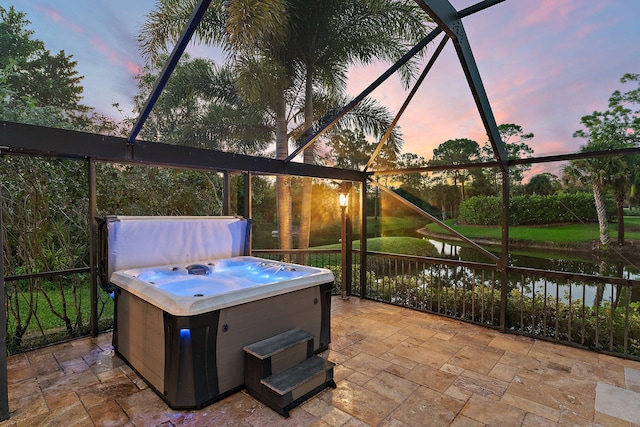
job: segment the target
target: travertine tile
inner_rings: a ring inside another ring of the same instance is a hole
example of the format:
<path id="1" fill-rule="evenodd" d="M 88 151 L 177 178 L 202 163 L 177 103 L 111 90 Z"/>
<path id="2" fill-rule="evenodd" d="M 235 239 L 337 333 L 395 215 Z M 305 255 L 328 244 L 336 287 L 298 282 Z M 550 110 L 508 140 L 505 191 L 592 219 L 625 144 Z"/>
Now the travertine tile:
<path id="1" fill-rule="evenodd" d="M 455 376 L 462 374 L 464 371 L 464 369 L 460 367 L 454 366 L 456 365 L 451 365 L 447 363 L 446 363 L 439 369 L 442 371 Z"/>
<path id="2" fill-rule="evenodd" d="M 596 364 L 586 363 L 577 361 L 573 363 L 573 368 L 571 372 L 575 377 L 596 382 L 605 382 L 615 386 L 625 388 L 625 372 L 623 367 L 619 365 L 599 366 Z"/>
<path id="3" fill-rule="evenodd" d="M 518 368 L 514 366 L 508 365 L 501 363 L 497 363 L 492 370 L 487 374 L 491 377 L 507 382 L 511 382 L 518 371 Z"/>
<path id="4" fill-rule="evenodd" d="M 85 426 L 91 422 L 90 417 L 80 401 L 76 399 L 76 401 L 66 406 L 62 406 L 55 409 L 50 412 L 38 422 L 39 425 L 48 426 L 62 426 L 62 425 L 71 427 L 76 426 Z"/>
<path id="5" fill-rule="evenodd" d="M 628 422 L 640 425 L 640 412 L 638 407 L 640 403 L 640 393 L 609 385 L 609 384 L 598 382 L 596 392 L 595 407 L 596 413 L 601 413 L 613 417 L 622 419 Z"/>
<path id="6" fill-rule="evenodd" d="M 560 417 L 560 409 L 557 407 L 550 407 L 528 399 L 521 396 L 514 396 L 507 391 L 501 398 L 501 402 L 508 404 L 514 407 L 519 408 L 526 412 L 532 413 L 552 422 L 557 423 Z"/>
<path id="7" fill-rule="evenodd" d="M 385 342 L 375 338 L 368 337 L 356 343 L 355 343 L 348 348 L 349 351 L 358 353 L 363 352 L 375 356 L 379 356 L 387 351 L 393 347 L 393 344 Z"/>
<path id="8" fill-rule="evenodd" d="M 105 402 L 104 403 L 93 407 L 87 410 L 92 422 L 98 426 L 118 426 L 126 424 L 129 419 L 127 415 L 117 403 L 113 399 Z"/>
<path id="9" fill-rule="evenodd" d="M 391 363 L 380 358 L 364 353 L 359 353 L 350 359 L 344 362 L 344 366 L 372 377 L 389 367 Z"/>
<path id="10" fill-rule="evenodd" d="M 379 356 L 380 358 L 389 362 L 395 365 L 399 365 L 404 367 L 409 370 L 413 368 L 418 365 L 418 362 L 406 358 L 400 355 L 396 352 L 386 352 Z M 386 368 L 388 369 L 392 367 Z"/>
<path id="11" fill-rule="evenodd" d="M 413 325 L 402 330 L 402 333 L 410 337 L 417 339 L 421 343 L 427 340 L 435 335 L 439 331 L 429 328 L 421 327 L 417 327 Z"/>
<path id="12" fill-rule="evenodd" d="M 553 427 L 558 425 L 558 423 L 548 419 L 532 413 L 527 413 L 523 422 L 522 427 Z"/>
<path id="13" fill-rule="evenodd" d="M 79 401 L 79 398 L 75 391 L 70 391 L 61 393 L 51 394 L 45 395 L 45 401 L 50 411 L 58 408 L 71 405 Z"/>
<path id="14" fill-rule="evenodd" d="M 359 332 L 368 338 L 373 338 L 377 340 L 383 340 L 399 332 L 401 328 L 397 326 L 389 325 L 379 322 L 376 322 L 373 326 L 367 329 L 361 329 Z"/>
<path id="15" fill-rule="evenodd" d="M 402 357 L 411 360 L 416 363 L 431 366 L 435 368 L 439 368 L 449 361 L 451 357 L 450 355 L 441 353 L 435 348 L 428 348 L 424 346 L 417 346 L 406 342 L 402 342 L 388 351 L 386 354 L 390 354 L 396 357 Z"/>
<path id="16" fill-rule="evenodd" d="M 461 413 L 463 415 L 487 425 L 496 426 L 503 426 L 508 427 L 521 425 L 524 419 L 525 411 L 502 402 L 497 401 L 483 397 L 475 394 L 467 403 Z"/>
<path id="17" fill-rule="evenodd" d="M 466 370 L 470 370 L 485 375 L 489 374 L 501 358 L 504 352 L 503 350 L 487 348 L 480 349 L 473 348 L 470 346 L 465 346 L 456 353 L 454 357 L 449 360 L 449 364 L 460 367 Z"/>
<path id="18" fill-rule="evenodd" d="M 405 377 L 406 375 L 411 369 L 407 366 L 399 364 L 393 364 L 393 363 L 383 371 L 400 377 Z M 412 365 L 415 366 L 415 363 L 412 362 Z"/>
<path id="19" fill-rule="evenodd" d="M 509 386 L 509 383 L 484 375 L 471 371 L 465 371 L 464 373 L 457 377 L 453 383 L 458 388 L 483 397 L 495 400 L 499 400 Z"/>
<path id="20" fill-rule="evenodd" d="M 336 389 L 330 389 L 320 397 L 324 401 L 370 425 L 376 425 L 386 418 L 398 404 L 385 398 L 379 394 L 344 379 Z"/>
<path id="21" fill-rule="evenodd" d="M 518 376 L 511 383 L 508 388 L 507 393 L 515 398 L 522 398 L 530 400 L 544 406 L 554 409 L 571 412 L 585 419 L 592 419 L 594 410 L 594 398 L 582 395 L 575 392 L 567 392 L 548 385 L 535 379 L 520 380 Z"/>
<path id="22" fill-rule="evenodd" d="M 425 387 L 421 387 L 413 393 L 392 413 L 392 417 L 404 423 L 414 427 L 431 426 L 446 426 L 453 422 L 453 421 L 464 405 L 464 403 Z"/>
<path id="23" fill-rule="evenodd" d="M 445 340 L 441 339 L 434 335 L 433 337 L 421 344 L 421 346 L 427 349 L 433 349 L 445 355 L 452 356 L 459 352 L 465 345 L 462 341 L 458 341 L 454 342 L 450 340 Z"/>
<path id="24" fill-rule="evenodd" d="M 358 385 L 363 385 L 373 378 L 374 377 L 361 372 L 355 371 L 352 374 L 347 377 L 347 380 Z"/>
<path id="25" fill-rule="evenodd" d="M 485 425 L 484 423 L 477 421 L 462 415 L 458 415 L 450 425 L 450 427 L 484 427 Z"/>
<path id="26" fill-rule="evenodd" d="M 387 372 L 381 372 L 374 378 L 364 384 L 364 387 L 379 394 L 384 397 L 395 402 L 400 403 L 404 400 L 420 386 L 416 383 Z"/>
<path id="27" fill-rule="evenodd" d="M 534 340 L 530 353 L 533 354 L 545 355 L 550 360 L 557 362 L 563 361 L 570 366 L 572 361 L 580 361 L 596 365 L 598 365 L 599 355 L 596 353 L 583 350 L 559 344 L 552 343 L 540 340 Z"/>
<path id="28" fill-rule="evenodd" d="M 533 339 L 518 336 L 510 335 L 503 334 L 495 337 L 493 339 L 488 345 L 491 347 L 497 348 L 509 352 L 524 354 L 528 354 L 533 344 Z"/>
<path id="29" fill-rule="evenodd" d="M 344 412 L 339 409 L 334 407 L 330 407 L 330 409 L 327 413 L 323 414 L 320 420 L 330 426 L 343 426 L 349 422 L 355 420 L 352 416 Z M 315 399 L 319 401 L 321 399 Z M 356 425 L 352 422 L 351 424 Z"/>
<path id="30" fill-rule="evenodd" d="M 636 369 L 625 367 L 625 388 L 636 392 L 640 392 L 640 369 Z"/>
<path id="31" fill-rule="evenodd" d="M 253 427 L 277 425 L 302 426 L 380 427 L 513 425 L 532 426 L 640 426 L 629 419 L 635 415 L 637 395 L 640 391 L 640 362 L 627 360 L 518 336 L 506 335 L 462 322 L 357 298 L 332 300 L 332 348 L 321 355 L 337 364 L 333 373 L 338 389 L 327 389 L 292 410 L 287 420 L 243 391 L 199 410 L 172 411 L 130 367 L 114 354 L 109 333 L 8 357 L 8 368 L 10 419 L 0 423 L 0 427 L 17 427 L 39 425 L 76 425 L 155 426 L 200 426 L 204 425 Z M 631 395 L 633 402 L 625 402 L 622 409 L 609 406 L 606 400 L 613 396 L 606 387 L 613 388 L 624 397 L 613 400 L 614 406 Z M 596 405 L 596 386 L 603 390 Z"/>
<path id="32" fill-rule="evenodd" d="M 418 365 L 407 374 L 406 373 L 405 378 L 418 384 L 439 392 L 443 392 L 456 380 L 457 376 L 438 369 L 423 365 Z"/>
<path id="33" fill-rule="evenodd" d="M 409 425 L 392 417 L 388 417 L 378 426 L 381 427 L 410 427 Z"/>

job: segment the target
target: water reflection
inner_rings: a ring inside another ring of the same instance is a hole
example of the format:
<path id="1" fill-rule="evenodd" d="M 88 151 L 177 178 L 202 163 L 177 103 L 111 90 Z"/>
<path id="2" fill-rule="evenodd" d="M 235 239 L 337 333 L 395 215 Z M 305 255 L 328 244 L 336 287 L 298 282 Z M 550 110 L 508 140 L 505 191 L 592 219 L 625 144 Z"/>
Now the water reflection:
<path id="1" fill-rule="evenodd" d="M 640 268 L 632 261 L 621 259 L 594 261 L 579 258 L 579 254 L 556 253 L 549 251 L 542 253 L 531 252 L 523 253 L 516 250 L 511 250 L 509 256 L 509 264 L 515 266 L 526 267 L 544 270 L 580 273 L 594 275 L 625 278 L 635 280 L 640 280 Z M 428 242 L 432 243 L 442 257 L 474 262 L 489 262 L 488 258 L 473 248 L 459 245 L 452 242 L 442 241 L 429 238 Z M 499 256 L 499 250 L 488 248 L 492 252 Z"/>
<path id="2" fill-rule="evenodd" d="M 509 255 L 509 265 L 525 267 L 548 271 L 559 271 L 611 277 L 618 277 L 634 280 L 640 280 L 640 270 L 636 264 L 631 261 L 623 259 L 611 259 L 598 261 L 581 259 L 574 254 L 548 252 L 544 253 L 511 251 Z M 584 283 L 578 282 L 566 283 L 558 283 L 545 279 L 525 278 L 513 277 L 510 282 L 518 287 L 518 291 L 524 295 L 540 297 L 546 295 L 566 304 L 581 300 L 588 306 L 593 307 L 607 303 L 617 307 L 620 297 L 624 297 L 622 287 L 605 284 Z M 429 238 L 428 240 L 443 258 L 474 262 L 489 262 L 486 256 L 472 248 L 445 241 L 437 240 Z M 634 288 L 629 301 L 640 301 L 640 288 Z M 499 255 L 499 251 L 490 249 L 494 254 Z"/>

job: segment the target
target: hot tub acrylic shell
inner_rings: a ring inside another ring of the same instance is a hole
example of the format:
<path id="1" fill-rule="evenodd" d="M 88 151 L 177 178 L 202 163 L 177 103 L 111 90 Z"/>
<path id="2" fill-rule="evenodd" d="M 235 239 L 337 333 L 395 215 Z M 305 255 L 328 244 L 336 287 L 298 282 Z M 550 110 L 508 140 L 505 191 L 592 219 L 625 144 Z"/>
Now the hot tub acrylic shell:
<path id="1" fill-rule="evenodd" d="M 242 347 L 294 328 L 306 330 L 315 336 L 314 351 L 319 352 L 327 348 L 330 341 L 330 310 L 333 275 L 329 270 L 275 262 L 253 257 L 236 257 L 230 260 L 247 264 L 267 263 L 270 267 L 293 268 L 300 273 L 297 277 L 246 286 L 246 278 L 238 278 L 238 287 L 221 286 L 222 292 L 206 294 L 200 287 L 197 296 L 189 295 L 175 296 L 172 303 L 170 292 L 137 278 L 144 272 L 187 267 L 176 265 L 114 272 L 111 281 L 121 289 L 116 295 L 116 317 L 113 339 L 113 344 L 118 354 L 129 363 L 173 409 L 200 408 L 242 388 L 244 380 Z M 199 264 L 215 264 L 211 273 L 197 279 L 188 275 L 185 281 L 194 283 L 209 282 L 215 288 L 215 267 L 222 273 L 225 260 L 214 260 Z"/>

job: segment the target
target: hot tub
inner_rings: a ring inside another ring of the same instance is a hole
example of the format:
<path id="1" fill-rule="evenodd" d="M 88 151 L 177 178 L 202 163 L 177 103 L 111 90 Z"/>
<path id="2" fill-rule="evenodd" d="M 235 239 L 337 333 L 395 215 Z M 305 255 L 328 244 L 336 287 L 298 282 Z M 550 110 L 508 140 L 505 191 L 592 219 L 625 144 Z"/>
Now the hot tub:
<path id="1" fill-rule="evenodd" d="M 329 270 L 267 260 L 239 254 L 227 257 L 173 262 L 161 265 L 132 266 L 110 273 L 110 283 L 115 286 L 115 316 L 113 342 L 116 352 L 173 408 L 200 408 L 242 388 L 244 384 L 244 362 L 243 347 L 295 328 L 304 330 L 314 335 L 314 351 L 319 352 L 327 348 L 330 341 L 330 309 L 333 275 Z M 120 244 L 120 252 L 111 259 L 117 266 L 132 262 L 117 259 L 125 256 L 127 246 Z M 151 251 L 158 252 L 156 235 Z M 210 236 L 217 244 L 221 240 Z M 140 243 L 136 242 L 137 250 L 141 250 Z M 142 254 L 136 253 L 139 262 Z M 174 258 L 170 255 L 158 258 Z M 246 241 L 245 235 L 238 239 Z"/>

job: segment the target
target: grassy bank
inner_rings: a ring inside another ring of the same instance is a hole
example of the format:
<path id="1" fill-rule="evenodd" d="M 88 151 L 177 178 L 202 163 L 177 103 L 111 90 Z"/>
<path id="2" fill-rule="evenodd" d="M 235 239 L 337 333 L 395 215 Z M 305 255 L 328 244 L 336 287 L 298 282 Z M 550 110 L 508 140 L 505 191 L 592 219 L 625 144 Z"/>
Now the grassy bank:
<path id="1" fill-rule="evenodd" d="M 547 242 L 561 244 L 590 242 L 599 239 L 599 228 L 597 223 L 588 223 L 586 224 L 569 224 L 538 226 L 514 226 L 509 228 L 509 238 L 516 240 Z M 466 237 L 474 239 L 488 239 L 499 240 L 501 236 L 501 226 L 473 226 L 456 224 L 456 219 L 444 221 L 447 225 Z M 640 240 L 640 216 L 627 216 L 625 220 L 625 239 L 632 240 Z M 450 236 L 449 232 L 438 224 L 430 224 L 425 227 L 427 232 L 443 235 Z M 618 228 L 617 224 L 609 224 L 611 240 L 616 240 Z"/>
<path id="2" fill-rule="evenodd" d="M 423 239 L 411 237 L 380 237 L 378 238 L 371 238 L 367 239 L 367 247 L 368 251 L 383 252 L 409 255 L 424 256 L 437 256 L 437 249 L 429 242 Z M 316 249 L 341 249 L 341 244 L 333 244 L 313 248 Z M 359 249 L 361 241 L 357 240 L 353 242 L 353 249 Z"/>

